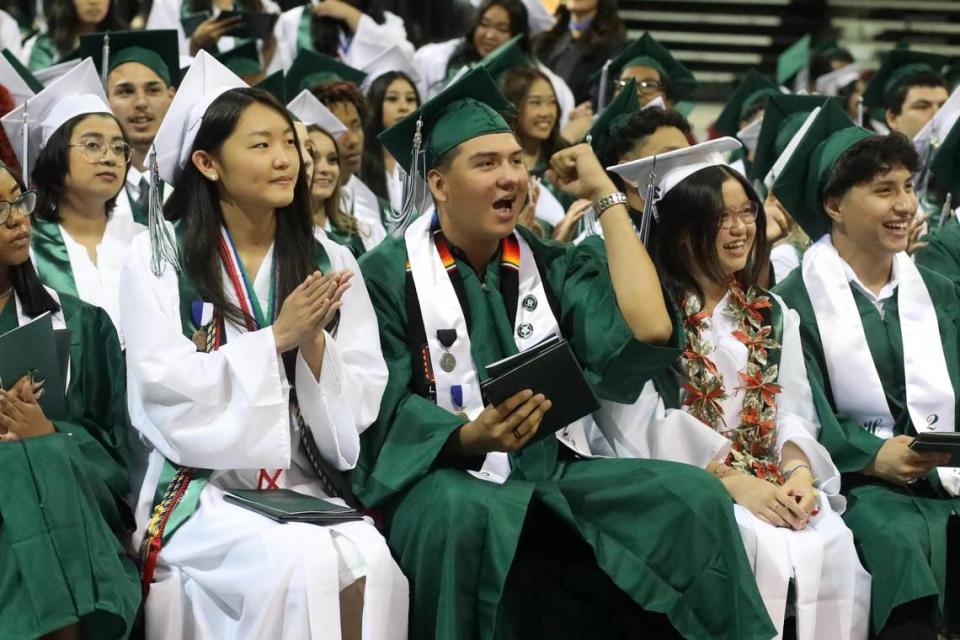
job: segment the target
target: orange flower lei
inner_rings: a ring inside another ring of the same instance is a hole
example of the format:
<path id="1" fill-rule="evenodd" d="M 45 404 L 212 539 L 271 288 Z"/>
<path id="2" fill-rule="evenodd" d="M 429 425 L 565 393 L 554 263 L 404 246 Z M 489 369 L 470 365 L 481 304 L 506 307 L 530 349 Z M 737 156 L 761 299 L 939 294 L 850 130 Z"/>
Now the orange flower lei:
<path id="1" fill-rule="evenodd" d="M 725 464 L 742 472 L 779 485 L 783 482 L 776 455 L 776 395 L 782 391 L 778 383 L 778 365 L 768 363 L 768 350 L 781 348 L 772 336 L 773 328 L 765 319 L 761 310 L 772 308 L 770 298 L 751 287 L 745 292 L 737 278 L 731 278 L 729 285 L 730 299 L 727 308 L 737 319 L 738 327 L 731 334 L 748 348 L 748 363 L 739 375 L 741 386 L 735 388 L 745 390 L 740 424 L 728 435 L 734 442 Z M 681 301 L 685 317 L 686 348 L 680 361 L 687 381 L 682 386 L 686 393 L 683 402 L 689 413 L 711 428 L 723 434 L 725 423 L 720 403 L 728 397 L 722 376 L 708 355 L 714 349 L 702 336 L 709 316 L 696 295 L 686 294 Z"/>

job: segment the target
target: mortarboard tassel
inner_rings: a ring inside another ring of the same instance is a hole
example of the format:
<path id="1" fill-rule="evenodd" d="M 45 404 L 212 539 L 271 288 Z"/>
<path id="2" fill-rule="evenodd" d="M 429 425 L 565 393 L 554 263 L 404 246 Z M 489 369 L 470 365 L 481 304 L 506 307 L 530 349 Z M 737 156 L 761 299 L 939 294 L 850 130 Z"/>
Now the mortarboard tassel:
<path id="1" fill-rule="evenodd" d="M 952 208 L 952 193 L 947 193 L 941 212 L 940 218 L 938 224 L 938 231 L 943 228 L 944 224 L 951 218 L 953 213 Z"/>
<path id="2" fill-rule="evenodd" d="M 104 88 L 104 91 L 107 92 L 108 63 L 110 50 L 109 37 L 109 33 L 105 33 L 103 40 L 101 58 L 101 82 Z"/>
<path id="3" fill-rule="evenodd" d="M 920 168 L 915 179 L 916 190 L 917 196 L 922 206 L 927 200 L 931 175 L 930 166 L 940 144 L 939 139 L 934 135 L 926 149 L 920 163 Z"/>
<path id="4" fill-rule="evenodd" d="M 21 142 L 22 146 L 22 165 L 21 170 L 23 182 L 26 188 L 30 189 L 30 172 L 28 152 L 29 152 L 29 131 L 28 124 L 29 118 L 28 114 L 29 108 L 29 99 L 24 102 L 24 107 L 22 117 L 22 138 Z"/>
<path id="5" fill-rule="evenodd" d="M 859 98 L 857 105 L 857 122 L 858 126 L 863 127 L 864 125 L 864 109 L 863 98 Z"/>
<path id="6" fill-rule="evenodd" d="M 425 156 L 421 151 L 423 140 L 422 132 L 423 122 L 422 118 L 417 121 L 411 154 L 410 172 L 404 175 L 403 183 L 404 185 L 401 209 L 399 213 L 391 213 L 386 216 L 386 221 L 389 233 L 394 236 L 402 236 L 409 224 L 418 216 L 425 205 L 428 190 L 424 176 L 426 172 L 425 166 Z"/>
<path id="7" fill-rule="evenodd" d="M 650 172 L 644 196 L 644 204 L 639 232 L 639 236 L 642 243 L 647 247 L 651 228 L 653 220 L 657 217 L 656 206 L 656 200 L 658 195 L 657 176 L 655 172 L 656 162 L 656 156 L 654 156 L 653 165 Z"/>
<path id="8" fill-rule="evenodd" d="M 178 254 L 175 241 L 164 221 L 160 191 L 160 185 L 159 170 L 156 158 L 156 150 L 151 146 L 149 163 L 150 171 L 148 207 L 148 228 L 151 246 L 151 272 L 158 277 L 164 273 L 164 262 L 168 263 L 179 271 Z"/>
<path id="9" fill-rule="evenodd" d="M 609 69 L 613 61 L 613 58 L 607 60 L 602 68 L 599 86 L 598 105 L 597 113 L 600 114 L 605 110 L 608 101 Z"/>

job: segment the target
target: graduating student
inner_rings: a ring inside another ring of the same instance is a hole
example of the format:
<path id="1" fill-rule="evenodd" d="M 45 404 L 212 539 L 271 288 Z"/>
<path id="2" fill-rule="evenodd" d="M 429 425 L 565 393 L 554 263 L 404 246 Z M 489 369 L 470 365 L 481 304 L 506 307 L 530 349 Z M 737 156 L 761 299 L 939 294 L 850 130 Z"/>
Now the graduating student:
<path id="1" fill-rule="evenodd" d="M 112 0 L 93 0 L 89 2 L 79 3 L 72 0 L 54 0 L 48 4 L 44 3 L 46 18 L 46 27 L 26 41 L 20 54 L 21 61 L 32 71 L 44 69 L 59 62 L 78 47 L 80 35 L 111 30 L 120 30 L 124 27 Z"/>
<path id="2" fill-rule="evenodd" d="M 32 240 L 37 270 L 43 282 L 60 292 L 67 293 L 104 309 L 118 327 L 119 274 L 133 238 L 147 227 L 134 221 L 129 200 L 121 194 L 132 149 L 125 140 L 121 126 L 107 103 L 99 77 L 91 60 L 87 59 L 21 106 L 3 117 L 2 123 L 24 167 L 28 169 L 38 196 L 36 220 Z M 25 155 L 22 147 L 24 110 L 27 115 L 29 144 Z"/>
<path id="3" fill-rule="evenodd" d="M 129 333 L 130 410 L 133 424 L 154 446 L 137 510 L 145 588 L 147 638 L 183 637 L 361 638 L 405 638 L 407 587 L 380 534 L 365 520 L 323 527 L 300 523 L 281 524 L 224 500 L 225 490 L 285 488 L 323 499 L 351 498 L 340 473 L 356 464 L 360 434 L 375 418 L 387 376 L 375 330 L 376 320 L 355 262 L 347 250 L 313 233 L 307 190 L 291 121 L 283 107 L 267 93 L 249 88 L 203 51 L 186 75 L 157 136 L 159 174 L 176 189 L 166 205 L 167 216 L 180 221 L 176 235 L 152 217 L 157 231 L 137 237 L 123 275 L 122 324 Z"/>
<path id="4" fill-rule="evenodd" d="M 25 376 L 18 381 L 4 381 L 5 391 L 0 391 L 0 462 L 6 474 L 0 501 L 0 634 L 3 638 L 74 637 L 103 639 L 128 637 L 141 600 L 135 566 L 124 550 L 132 529 L 132 515 L 124 499 L 128 489 L 128 429 L 123 358 L 115 330 L 104 311 L 41 285 L 29 256 L 31 218 L 37 194 L 25 190 L 10 170 L 0 165 L 0 334 L 5 334 L 48 312 L 55 330 L 70 330 L 64 416 L 46 415 L 38 401 L 46 391 L 41 381 Z"/>
<path id="5" fill-rule="evenodd" d="M 751 175 L 751 167 L 755 154 L 766 107 L 771 96 L 783 94 L 781 89 L 765 76 L 751 69 L 742 79 L 713 125 L 713 130 L 721 136 L 735 137 L 744 145 L 737 153 L 733 166 L 744 176 Z"/>
<path id="6" fill-rule="evenodd" d="M 412 583 L 411 637 L 424 638 L 640 637 L 643 633 L 668 634 L 661 616 L 641 615 L 640 608 L 663 615 L 685 637 L 770 638 L 774 633 L 758 597 L 721 484 L 702 470 L 659 461 L 585 460 L 590 450 L 580 421 L 532 443 L 553 399 L 527 389 L 496 406 L 484 404 L 479 386 L 487 365 L 558 333 L 567 339 L 599 396 L 632 402 L 651 371 L 680 356 L 679 323 L 672 320 L 650 260 L 631 227 L 623 200 L 586 144 L 564 150 L 550 162 L 560 184 L 594 202 L 609 240 L 605 252 L 595 241 L 579 247 L 540 241 L 516 224 L 528 187 L 521 148 L 498 110 L 509 106 L 485 70 L 477 68 L 381 136 L 397 159 L 416 158 L 417 175 L 428 179 L 437 214 L 416 218 L 401 237 L 390 238 L 364 257 L 362 268 L 377 313 L 389 379 L 378 419 L 363 436 L 361 459 L 352 477 L 361 500 L 387 517 L 391 547 Z"/>
<path id="7" fill-rule="evenodd" d="M 945 103 L 949 95 L 948 85 L 942 74 L 943 69 L 949 60 L 946 56 L 910 50 L 895 49 L 888 54 L 880 68 L 867 85 L 863 95 L 864 108 L 883 110 L 885 126 L 891 131 L 899 132 L 912 139 Z"/>
<path id="8" fill-rule="evenodd" d="M 242 22 L 241 16 L 222 17 L 221 12 L 228 11 L 280 14 L 280 7 L 272 0 L 153 0 L 146 23 L 146 30 L 177 30 L 179 53 L 184 56 L 195 56 L 201 49 L 214 53 L 227 51 L 241 44 L 243 40 L 230 35 Z M 256 41 L 265 68 L 276 59 L 277 41 L 272 35 L 266 39 Z M 189 34 L 185 30 L 185 23 L 189 24 L 198 18 L 202 19 Z"/>
<path id="9" fill-rule="evenodd" d="M 774 192 L 815 243 L 805 252 L 802 265 L 774 290 L 800 315 L 800 331 L 812 387 L 823 389 L 829 404 L 819 407 L 820 438 L 842 475 L 842 491 L 849 503 L 843 518 L 853 532 L 861 560 L 872 576 L 871 628 L 877 638 L 936 638 L 942 619 L 948 631 L 957 631 L 956 542 L 948 542 L 956 525 L 960 479 L 956 469 L 943 468 L 950 455 L 914 452 L 908 447 L 918 432 L 955 430 L 960 369 L 957 326 L 960 310 L 956 283 L 915 265 L 906 254 L 909 224 L 918 210 L 912 175 L 919 158 L 909 141 L 898 133 L 880 137 L 853 125 L 841 107 L 827 103 L 819 112 L 774 183 Z"/>
<path id="10" fill-rule="evenodd" d="M 175 30 L 110 32 L 108 43 L 109 47 L 106 92 L 111 109 L 121 126 L 126 140 L 131 147 L 130 160 L 123 188 L 135 222 L 147 225 L 148 181 L 148 153 L 161 123 L 173 98 L 180 71 Z M 81 56 L 92 58 L 99 73 L 104 74 L 102 69 L 104 33 L 81 37 Z M 169 196 L 169 191 L 163 191 L 164 196 Z"/>
<path id="11" fill-rule="evenodd" d="M 664 287 L 682 309 L 687 348 L 676 364 L 663 368 L 632 406 L 614 405 L 598 415 L 597 423 L 618 456 L 668 459 L 705 468 L 719 478 L 734 501 L 737 521 L 764 602 L 781 638 L 787 626 L 795 626 L 795 638 L 867 639 L 871 579 L 857 559 L 852 535 L 840 516 L 845 502 L 839 495 L 840 477 L 825 448 L 817 440 L 819 424 L 804 362 L 797 315 L 757 284 L 767 265 L 765 223 L 761 201 L 744 177 L 722 161 L 722 155 L 740 146 L 734 138 L 720 139 L 609 168 L 635 185 L 656 173 L 656 200 L 646 209 L 651 251 Z"/>

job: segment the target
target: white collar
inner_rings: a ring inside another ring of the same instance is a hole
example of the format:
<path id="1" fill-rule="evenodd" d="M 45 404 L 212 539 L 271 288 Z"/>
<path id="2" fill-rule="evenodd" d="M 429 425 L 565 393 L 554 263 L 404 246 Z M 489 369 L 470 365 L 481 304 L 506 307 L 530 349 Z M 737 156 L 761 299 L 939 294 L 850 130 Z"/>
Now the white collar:
<path id="1" fill-rule="evenodd" d="M 885 301 L 893 296 L 897 289 L 899 282 L 896 271 L 896 268 L 892 267 L 890 279 L 877 295 L 864 285 L 853 269 L 842 256 L 839 257 L 848 282 L 861 293 L 873 304 L 879 309 Z M 835 249 L 832 243 L 832 239 L 828 236 L 826 240 Z"/>

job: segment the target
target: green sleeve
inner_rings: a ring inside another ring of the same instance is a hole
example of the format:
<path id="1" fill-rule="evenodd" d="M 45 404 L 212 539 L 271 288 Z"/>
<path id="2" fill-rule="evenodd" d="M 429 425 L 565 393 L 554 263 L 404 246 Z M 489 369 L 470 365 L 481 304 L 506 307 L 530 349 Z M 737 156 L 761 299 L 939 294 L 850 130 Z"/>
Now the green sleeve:
<path id="1" fill-rule="evenodd" d="M 449 412 L 415 393 L 412 384 L 413 372 L 407 340 L 407 322 L 404 298 L 405 294 L 405 251 L 402 239 L 388 239 L 361 261 L 361 270 L 378 319 L 381 347 L 389 375 L 377 420 L 362 435 L 360 459 L 353 473 L 354 490 L 365 506 L 373 508 L 408 488 L 430 471 L 451 434 L 468 421 Z"/>
<path id="2" fill-rule="evenodd" d="M 917 251 L 915 255 L 915 261 L 918 266 L 922 266 L 954 281 L 960 281 L 960 221 L 953 219 L 947 223 L 940 231 L 925 238 L 928 244 Z"/>
<path id="3" fill-rule="evenodd" d="M 36 39 L 30 54 L 27 66 L 30 71 L 34 72 L 41 70 L 54 64 L 59 60 L 59 53 L 52 39 L 48 34 L 39 34 Z"/>

